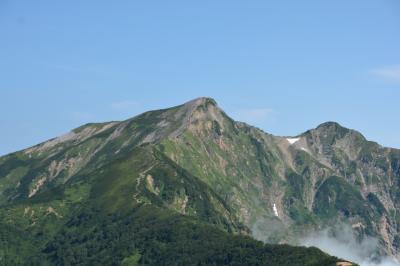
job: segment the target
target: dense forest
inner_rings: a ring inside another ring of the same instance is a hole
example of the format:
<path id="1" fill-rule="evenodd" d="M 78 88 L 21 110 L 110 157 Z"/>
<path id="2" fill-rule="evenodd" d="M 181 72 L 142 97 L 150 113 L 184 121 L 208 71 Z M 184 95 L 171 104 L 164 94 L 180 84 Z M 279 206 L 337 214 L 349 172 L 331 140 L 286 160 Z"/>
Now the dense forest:
<path id="1" fill-rule="evenodd" d="M 117 213 L 106 215 L 101 210 L 91 209 L 84 209 L 80 214 L 73 218 L 52 238 L 41 243 L 36 241 L 43 239 L 41 235 L 33 235 L 29 237 L 21 232 L 10 231 L 10 227 L 1 227 L 1 237 L 0 248 L 3 252 L 1 265 L 283 265 L 336 265 L 338 259 L 325 254 L 316 248 L 294 247 L 287 245 L 270 245 L 264 244 L 249 237 L 229 234 L 214 227 L 191 218 L 175 214 L 150 205 L 142 204 L 129 213 Z"/>

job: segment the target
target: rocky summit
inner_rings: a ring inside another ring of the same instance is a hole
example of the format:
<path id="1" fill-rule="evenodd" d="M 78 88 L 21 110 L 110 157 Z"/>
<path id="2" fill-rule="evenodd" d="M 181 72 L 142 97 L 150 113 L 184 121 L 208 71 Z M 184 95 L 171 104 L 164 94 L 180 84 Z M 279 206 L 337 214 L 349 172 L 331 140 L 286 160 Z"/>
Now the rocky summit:
<path id="1" fill-rule="evenodd" d="M 357 131 L 345 128 L 334 122 L 328 122 L 296 136 L 284 137 L 271 135 L 245 123 L 234 121 L 210 98 L 198 98 L 182 105 L 166 109 L 147 112 L 124 121 L 84 125 L 64 135 L 24 150 L 0 157 L 0 261 L 8 265 L 267 265 L 349 265 L 314 248 L 293 247 L 302 244 L 302 239 L 313 232 L 344 223 L 360 242 L 366 238 L 376 239 L 376 256 L 387 256 L 400 259 L 400 187 L 400 150 L 383 147 L 366 139 Z"/>

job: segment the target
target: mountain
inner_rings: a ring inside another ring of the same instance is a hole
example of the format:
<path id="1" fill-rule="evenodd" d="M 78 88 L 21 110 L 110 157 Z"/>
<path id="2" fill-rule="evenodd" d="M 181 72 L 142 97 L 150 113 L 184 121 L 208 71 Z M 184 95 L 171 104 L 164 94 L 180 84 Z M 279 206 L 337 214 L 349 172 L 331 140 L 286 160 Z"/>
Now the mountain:
<path id="1" fill-rule="evenodd" d="M 301 239 L 310 233 L 341 223 L 350 225 L 353 234 L 359 239 L 370 237 L 377 239 L 377 254 L 400 258 L 399 217 L 400 150 L 385 148 L 364 138 L 359 132 L 345 128 L 334 122 L 328 122 L 295 137 L 275 136 L 241 122 L 234 121 L 220 109 L 215 101 L 209 98 L 199 98 L 176 107 L 148 112 L 124 121 L 83 125 L 67 134 L 24 150 L 0 157 L 0 259 L 8 264 L 57 265 L 121 265 L 151 264 L 156 265 L 220 264 L 244 265 L 335 265 L 339 260 L 313 248 L 292 247 L 286 244 L 301 244 Z M 269 243 L 264 244 L 253 238 Z"/>

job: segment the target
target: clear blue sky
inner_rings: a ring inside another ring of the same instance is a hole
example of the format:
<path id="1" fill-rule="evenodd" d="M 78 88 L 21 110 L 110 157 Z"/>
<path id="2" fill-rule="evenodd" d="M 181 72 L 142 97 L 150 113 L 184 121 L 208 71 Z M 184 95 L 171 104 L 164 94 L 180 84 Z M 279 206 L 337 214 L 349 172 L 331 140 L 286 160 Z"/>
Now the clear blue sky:
<path id="1" fill-rule="evenodd" d="M 345 126 L 359 130 L 368 138 L 387 146 L 400 147 L 400 4 L 399 0 L 273 1 L 205 0 L 197 1 L 36 1 L 0 0 L 0 155 L 24 148 L 61 134 L 84 123 L 125 119 L 147 110 L 177 105 L 199 96 L 209 96 L 215 98 L 221 107 L 234 118 L 248 122 L 276 135 L 295 135 L 326 121 L 337 121 Z"/>

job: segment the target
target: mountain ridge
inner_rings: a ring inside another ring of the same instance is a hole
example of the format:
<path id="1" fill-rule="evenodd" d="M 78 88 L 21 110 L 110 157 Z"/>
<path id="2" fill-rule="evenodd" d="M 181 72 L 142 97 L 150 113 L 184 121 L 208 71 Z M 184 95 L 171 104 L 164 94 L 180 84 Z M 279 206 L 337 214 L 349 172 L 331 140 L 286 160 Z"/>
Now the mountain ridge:
<path id="1" fill-rule="evenodd" d="M 122 120 L 115 120 L 103 122 L 89 122 L 53 138 L 48 139 L 33 145 L 33 146 L 25 148 L 2 155 L 0 157 L 3 157 L 12 154 L 16 152 L 27 150 L 34 147 L 42 145 L 47 142 L 60 138 L 67 136 L 71 133 L 76 133 L 80 132 L 84 128 L 94 126 L 96 127 L 100 125 L 114 124 L 126 122 L 131 121 L 136 118 L 143 115 L 157 111 L 168 111 L 169 109 L 182 107 L 185 106 L 191 106 L 191 108 L 196 108 L 203 105 L 208 102 L 212 103 L 217 109 L 225 115 L 226 114 L 218 105 L 216 100 L 211 97 L 197 97 L 196 99 L 190 100 L 183 104 L 168 108 L 163 108 L 155 110 L 147 111 L 126 119 Z M 295 138 L 302 135 L 306 134 L 311 131 L 316 130 L 323 128 L 327 126 L 335 126 L 342 129 L 347 131 L 351 131 L 361 135 L 365 140 L 376 143 L 380 146 L 384 148 L 393 149 L 398 150 L 398 148 L 386 146 L 383 145 L 371 140 L 367 140 L 363 134 L 357 130 L 346 127 L 335 121 L 327 121 L 319 124 L 313 128 L 308 129 L 297 135 L 275 135 L 273 136 L 285 138 Z M 251 125 L 243 121 L 238 121 L 234 120 L 234 122 L 250 127 L 258 129 L 266 134 L 274 135 L 265 131 L 265 129 L 262 129 L 256 126 Z"/>
<path id="2" fill-rule="evenodd" d="M 357 131 L 345 128 L 334 122 L 327 122 L 294 137 L 275 136 L 242 122 L 233 121 L 211 98 L 201 97 L 175 107 L 146 112 L 126 120 L 83 125 L 62 136 L 39 144 L 27 149 L 0 157 L 0 206 L 6 209 L 2 218 L 21 220 L 21 228 L 29 228 L 50 223 L 46 217 L 50 216 L 59 221 L 69 219 L 76 208 L 85 202 L 90 202 L 107 213 L 115 213 L 122 209 L 133 210 L 137 204 L 156 206 L 212 225 L 226 232 L 248 235 L 269 243 L 295 243 L 303 234 L 343 220 L 354 227 L 354 233 L 359 237 L 372 236 L 379 239 L 378 253 L 398 257 L 399 246 L 397 213 L 400 203 L 396 188 L 400 178 L 400 150 L 383 147 L 367 140 Z"/>

